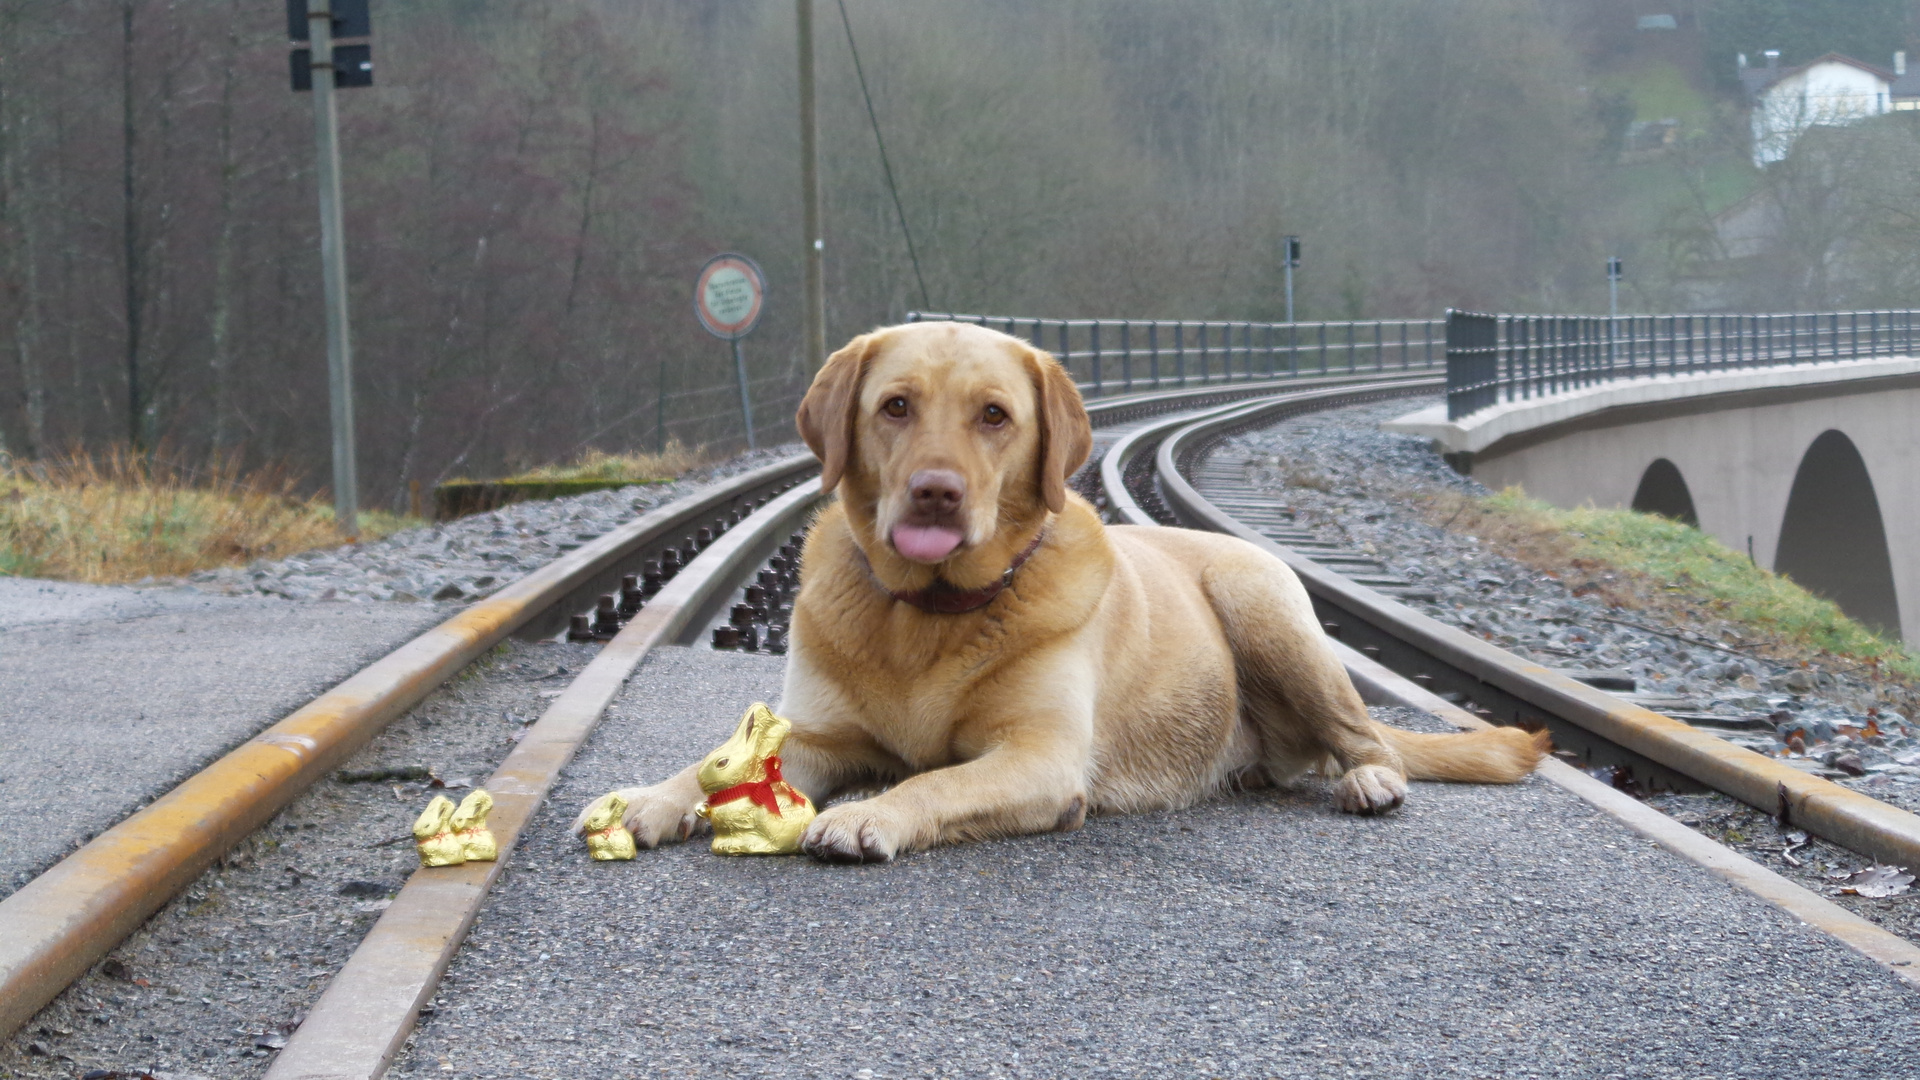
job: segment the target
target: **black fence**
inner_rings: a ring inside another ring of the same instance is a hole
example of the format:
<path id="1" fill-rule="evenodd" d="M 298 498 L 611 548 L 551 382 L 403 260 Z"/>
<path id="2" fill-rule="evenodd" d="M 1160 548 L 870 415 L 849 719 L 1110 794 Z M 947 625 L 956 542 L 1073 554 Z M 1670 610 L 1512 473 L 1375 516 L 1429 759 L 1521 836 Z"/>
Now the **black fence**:
<path id="1" fill-rule="evenodd" d="M 1915 344 L 1916 312 L 1909 310 L 1807 313 L 1592 317 L 1490 314 L 1448 310 L 1445 335 L 1449 419 L 1457 419 L 1503 401 L 1525 400 L 1615 380 L 1722 370 L 1910 354 Z"/>
<path id="2" fill-rule="evenodd" d="M 1071 320 L 1003 317 L 909 311 L 907 321 L 955 321 L 989 327 L 1023 339 L 1055 355 L 1090 396 L 1168 387 L 1317 375 L 1438 367 L 1447 353 L 1443 319 L 1279 323 L 1227 321 L 1126 320 Z"/>

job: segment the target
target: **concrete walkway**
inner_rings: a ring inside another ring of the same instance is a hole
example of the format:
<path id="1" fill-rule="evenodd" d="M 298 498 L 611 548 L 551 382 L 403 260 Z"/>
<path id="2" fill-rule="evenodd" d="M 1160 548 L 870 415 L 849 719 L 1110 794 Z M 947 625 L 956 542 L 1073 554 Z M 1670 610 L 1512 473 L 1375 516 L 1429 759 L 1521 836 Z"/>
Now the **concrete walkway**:
<path id="1" fill-rule="evenodd" d="M 1337 815 L 1319 787 L 1222 799 L 1184 811 L 1091 821 L 1083 831 L 942 849 L 883 866 L 833 867 L 800 858 L 718 859 L 701 843 L 642 853 L 633 863 L 594 864 L 564 828 L 583 800 L 618 785 L 665 776 L 724 740 L 748 702 L 777 697 L 782 659 L 674 648 L 655 651 L 533 826 L 394 1075 L 449 1077 L 1298 1077 L 1909 1077 L 1920 1046 L 1920 995 L 1841 945 L 1653 846 L 1561 791 L 1537 780 L 1507 789 L 1418 784 L 1406 809 L 1382 820 Z M 1405 714 L 1396 721 L 1438 729 L 1433 720 Z"/>
<path id="2" fill-rule="evenodd" d="M 180 588 L 132 589 L 0 577 L 0 817 L 0 896 L 8 895 L 62 856 L 328 687 L 447 616 L 430 604 L 300 603 L 261 597 L 218 597 Z"/>

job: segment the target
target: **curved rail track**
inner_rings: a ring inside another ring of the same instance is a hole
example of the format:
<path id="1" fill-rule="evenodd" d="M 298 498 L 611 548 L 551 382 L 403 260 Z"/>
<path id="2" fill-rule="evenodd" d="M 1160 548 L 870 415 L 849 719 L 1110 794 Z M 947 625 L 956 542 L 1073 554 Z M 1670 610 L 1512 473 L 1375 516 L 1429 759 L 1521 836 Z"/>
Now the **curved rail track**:
<path id="1" fill-rule="evenodd" d="M 413 874 L 276 1059 L 269 1078 L 378 1077 L 401 1048 L 530 818 L 627 677 L 656 644 L 694 644 L 714 629 L 718 644 L 781 650 L 780 602 L 792 583 L 792 551 L 782 547 L 824 498 L 811 484 L 818 462 L 802 455 L 741 475 L 642 516 L 465 610 L 347 680 L 108 831 L 0 903 L 0 1034 L 17 1028 L 223 853 L 447 679 L 509 635 L 592 637 L 609 642 L 546 711 L 488 781 L 500 860 Z M 1229 435 L 1306 412 L 1440 390 L 1444 382 L 1426 371 L 1294 381 L 1249 381 L 1091 401 L 1097 449 L 1074 483 L 1115 522 L 1183 525 L 1229 532 L 1268 548 L 1295 568 L 1367 700 L 1422 706 L 1464 727 L 1484 723 L 1433 692 L 1476 703 L 1503 722 L 1545 724 L 1560 743 L 1595 761 L 1624 764 L 1651 786 L 1716 788 L 1856 850 L 1890 861 L 1920 865 L 1920 819 L 1752 753 L 1532 664 L 1415 612 L 1395 599 L 1417 590 L 1293 529 L 1281 507 L 1234 490 L 1233 476 L 1207 469 L 1208 452 Z M 1920 950 L 1776 877 L 1583 774 L 1560 764 L 1559 782 L 1671 849 L 1779 902 L 1906 975 L 1920 969 Z"/>
<path id="2" fill-rule="evenodd" d="M 1181 525 L 1230 533 L 1266 548 L 1290 564 L 1307 589 L 1329 636 L 1428 690 L 1476 705 L 1498 722 L 1548 728 L 1558 746 L 1594 763 L 1626 767 L 1648 790 L 1717 790 L 1788 823 L 1884 862 L 1920 866 L 1920 816 L 1842 787 L 1551 670 L 1426 616 L 1381 590 L 1340 571 L 1342 552 L 1313 549 L 1311 536 L 1294 528 L 1281 502 L 1246 494 L 1231 470 L 1210 466 L 1210 454 L 1228 437 L 1306 412 L 1370 399 L 1355 390 L 1301 391 L 1140 426 L 1111 448 L 1099 467 L 1111 518 L 1125 523 Z M 1374 389 L 1373 398 L 1407 390 Z M 1420 389 L 1438 389 L 1433 379 Z"/>

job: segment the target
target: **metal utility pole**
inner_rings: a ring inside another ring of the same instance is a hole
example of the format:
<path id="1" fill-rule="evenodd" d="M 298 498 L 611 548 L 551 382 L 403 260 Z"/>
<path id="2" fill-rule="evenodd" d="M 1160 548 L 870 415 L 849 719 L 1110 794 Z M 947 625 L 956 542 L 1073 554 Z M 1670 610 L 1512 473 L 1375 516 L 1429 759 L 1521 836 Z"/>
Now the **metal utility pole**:
<path id="1" fill-rule="evenodd" d="M 125 267 L 124 298 L 126 327 L 125 358 L 128 394 L 129 447 L 136 455 L 147 450 L 140 373 L 141 332 L 140 252 L 137 205 L 135 199 L 135 155 L 137 128 L 134 115 L 134 5 L 131 0 L 125 0 L 122 7 L 123 47 L 123 238 Z"/>
<path id="2" fill-rule="evenodd" d="M 310 50 L 296 50 L 293 56 L 294 89 L 312 89 L 317 149 L 316 175 L 319 200 L 331 413 L 333 484 L 337 526 L 350 538 L 358 538 L 357 464 L 355 451 L 351 343 L 341 201 L 340 168 L 335 92 L 338 87 L 371 84 L 370 46 L 335 47 L 336 22 L 350 35 L 364 36 L 370 31 L 365 0 L 304 0 L 306 33 L 298 33 L 295 7 L 303 0 L 291 0 L 288 7 L 291 36 L 310 38 Z"/>
<path id="3" fill-rule="evenodd" d="M 1300 265 L 1300 238 L 1296 235 L 1286 235 L 1284 239 L 1284 265 L 1286 312 L 1286 321 L 1290 324 L 1295 321 L 1294 292 L 1294 269 Z"/>
<path id="4" fill-rule="evenodd" d="M 796 0 L 802 181 L 803 227 L 805 237 L 803 315 L 803 345 L 810 370 L 817 370 L 824 365 L 827 356 L 823 273 L 824 243 L 822 239 L 815 98 L 813 25 L 813 0 Z"/>

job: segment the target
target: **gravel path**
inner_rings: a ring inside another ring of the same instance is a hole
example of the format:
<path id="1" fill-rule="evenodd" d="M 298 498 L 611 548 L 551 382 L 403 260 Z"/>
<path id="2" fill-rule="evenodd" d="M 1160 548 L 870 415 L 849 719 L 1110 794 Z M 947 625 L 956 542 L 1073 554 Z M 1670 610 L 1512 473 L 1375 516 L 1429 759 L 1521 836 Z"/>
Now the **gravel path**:
<path id="1" fill-rule="evenodd" d="M 1826 937 L 1635 837 L 1563 792 L 1535 779 L 1507 789 L 1418 783 L 1402 813 L 1372 820 L 1335 813 L 1321 785 L 1215 800 L 1186 811 L 1092 820 L 1083 831 L 939 849 L 884 866 L 834 867 L 799 858 L 719 859 L 700 844 L 644 852 L 633 863 L 595 864 L 563 829 L 581 802 L 615 785 L 664 776 L 725 738 L 745 703 L 777 693 L 779 659 L 662 648 L 641 669 L 540 815 L 394 1075 L 448 1077 L 697 1076 L 701 1077 L 1132 1076 L 1907 1077 L 1920 1041 L 1920 996 Z M 1404 711 L 1388 718 L 1422 727 L 1436 722 Z"/>

